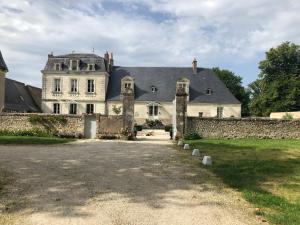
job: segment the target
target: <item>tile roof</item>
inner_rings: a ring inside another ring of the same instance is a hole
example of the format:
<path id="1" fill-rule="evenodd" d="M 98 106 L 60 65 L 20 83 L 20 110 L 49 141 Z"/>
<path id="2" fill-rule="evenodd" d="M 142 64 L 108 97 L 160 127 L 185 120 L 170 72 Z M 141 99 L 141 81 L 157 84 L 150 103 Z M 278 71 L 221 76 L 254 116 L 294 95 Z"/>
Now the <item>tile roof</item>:
<path id="1" fill-rule="evenodd" d="M 4 60 L 2 56 L 1 50 L 0 52 L 0 70 L 2 70 L 6 72 L 8 72 L 8 69 Z"/>
<path id="2" fill-rule="evenodd" d="M 13 80 L 6 78 L 5 81 L 5 102 L 4 111 L 9 112 L 41 112 L 40 105 L 38 105 L 41 100 L 41 96 L 42 90 L 39 88 L 34 87 L 30 86 L 27 86 L 23 83 Z"/>
<path id="3" fill-rule="evenodd" d="M 223 83 L 211 69 L 198 68 L 197 74 L 194 74 L 192 68 L 162 67 L 120 67 L 116 66 L 111 74 L 108 86 L 107 100 L 109 101 L 120 100 L 121 80 L 124 77 L 129 75 L 134 78 L 135 86 L 135 101 L 147 101 L 170 102 L 174 100 L 177 81 L 183 78 L 189 79 L 190 85 L 189 102 L 194 103 L 232 104 L 241 104 L 232 94 Z M 211 95 L 206 94 L 207 89 L 213 90 Z M 156 87 L 156 91 L 152 93 L 152 86 Z"/>

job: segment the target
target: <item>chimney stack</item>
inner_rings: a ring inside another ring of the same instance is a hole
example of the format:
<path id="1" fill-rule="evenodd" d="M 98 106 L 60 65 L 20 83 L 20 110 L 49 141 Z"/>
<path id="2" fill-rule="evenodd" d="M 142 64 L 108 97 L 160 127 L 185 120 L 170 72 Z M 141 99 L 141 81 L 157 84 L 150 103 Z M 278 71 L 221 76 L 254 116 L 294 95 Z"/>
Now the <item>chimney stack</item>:
<path id="1" fill-rule="evenodd" d="M 197 65 L 197 61 L 195 57 L 192 63 L 193 74 L 197 74 L 197 69 L 198 71 Z"/>
<path id="2" fill-rule="evenodd" d="M 5 75 L 7 71 L 8 73 L 8 69 L 2 56 L 1 51 L 0 52 L 0 114 L 4 108 L 5 102 Z"/>
<path id="3" fill-rule="evenodd" d="M 113 54 L 111 51 L 109 54 L 109 65 L 110 73 L 112 70 L 114 65 Z"/>

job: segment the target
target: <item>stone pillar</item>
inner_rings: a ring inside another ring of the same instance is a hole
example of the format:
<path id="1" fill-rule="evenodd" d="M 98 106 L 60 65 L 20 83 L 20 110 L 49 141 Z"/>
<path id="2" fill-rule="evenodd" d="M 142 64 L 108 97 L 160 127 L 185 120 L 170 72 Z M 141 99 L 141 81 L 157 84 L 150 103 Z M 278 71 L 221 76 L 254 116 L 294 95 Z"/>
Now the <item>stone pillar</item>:
<path id="1" fill-rule="evenodd" d="M 175 139 L 176 138 L 177 139 L 183 138 L 186 131 L 187 113 L 187 93 L 186 93 L 184 88 L 178 87 L 176 91 L 176 130 L 177 130 Z"/>
<path id="2" fill-rule="evenodd" d="M 129 88 L 127 88 L 121 93 L 123 105 L 122 107 L 123 113 L 123 132 L 129 139 L 134 138 L 134 97 L 134 93 L 133 89 Z"/>

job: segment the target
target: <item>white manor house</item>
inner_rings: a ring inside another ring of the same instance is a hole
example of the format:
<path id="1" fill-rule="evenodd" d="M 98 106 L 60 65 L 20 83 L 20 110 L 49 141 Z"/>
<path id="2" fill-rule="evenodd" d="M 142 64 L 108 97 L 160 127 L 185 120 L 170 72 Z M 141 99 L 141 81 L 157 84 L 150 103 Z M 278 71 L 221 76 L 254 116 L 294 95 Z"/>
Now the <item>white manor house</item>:
<path id="1" fill-rule="evenodd" d="M 241 104 L 226 87 L 223 83 L 211 69 L 202 68 L 198 68 L 196 58 L 192 63 L 192 67 L 130 67 L 114 66 L 113 54 L 105 52 L 104 57 L 93 54 L 81 54 L 75 53 L 55 56 L 52 54 L 48 55 L 48 59 L 45 67 L 42 71 L 43 76 L 42 95 L 42 104 L 41 108 L 44 113 L 66 114 L 81 114 L 85 113 L 89 114 L 98 113 L 106 115 L 116 115 L 113 109 L 122 106 L 121 94 L 121 90 L 128 87 L 133 89 L 135 97 L 134 114 L 136 122 L 140 124 L 144 123 L 146 119 L 158 119 L 165 123 L 170 123 L 172 119 L 173 103 L 175 96 L 176 86 L 183 86 L 188 94 L 187 115 L 197 117 L 217 117 L 221 118 L 232 117 L 241 117 Z"/>

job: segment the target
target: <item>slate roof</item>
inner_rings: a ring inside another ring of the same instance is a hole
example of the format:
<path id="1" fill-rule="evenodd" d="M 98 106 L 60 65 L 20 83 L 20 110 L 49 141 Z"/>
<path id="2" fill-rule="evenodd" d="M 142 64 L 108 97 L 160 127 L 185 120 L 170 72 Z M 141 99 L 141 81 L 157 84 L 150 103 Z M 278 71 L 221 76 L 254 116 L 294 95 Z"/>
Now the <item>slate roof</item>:
<path id="1" fill-rule="evenodd" d="M 189 91 L 190 89 L 189 102 L 194 103 L 204 103 L 227 104 L 241 104 L 232 94 L 223 83 L 211 69 L 199 68 L 197 74 L 193 74 L 192 68 L 160 67 L 119 67 L 115 66 L 111 74 L 108 86 L 107 100 L 109 101 L 120 100 L 121 80 L 124 77 L 129 75 L 135 79 L 135 101 L 142 101 L 172 102 L 175 97 L 176 82 L 184 77 L 190 80 L 190 84 Z M 207 95 L 206 91 L 209 87 L 212 91 L 212 95 Z M 153 93 L 152 90 L 152 86 L 156 87 L 157 91 Z"/>
<path id="2" fill-rule="evenodd" d="M 13 80 L 6 78 L 5 81 L 5 100 L 4 111 L 7 112 L 41 112 L 39 102 L 41 102 L 41 96 L 42 90 L 39 88 L 34 87 L 30 86 L 27 86 L 23 83 Z"/>
<path id="3" fill-rule="evenodd" d="M 0 70 L 2 70 L 6 72 L 8 72 L 8 69 L 4 60 L 2 56 L 1 50 L 0 52 Z"/>
<path id="4" fill-rule="evenodd" d="M 69 71 L 70 60 L 72 59 L 76 60 L 80 60 L 80 65 L 79 63 L 80 70 L 84 71 L 88 70 L 87 69 L 88 64 L 95 64 L 95 71 L 98 72 L 105 72 L 106 68 L 105 59 L 95 54 L 94 54 L 72 53 L 71 54 L 61 55 L 56 56 L 50 55 L 48 55 L 48 58 L 44 71 L 55 71 L 55 63 L 62 63 L 62 71 Z"/>

